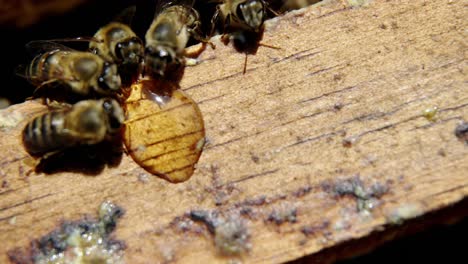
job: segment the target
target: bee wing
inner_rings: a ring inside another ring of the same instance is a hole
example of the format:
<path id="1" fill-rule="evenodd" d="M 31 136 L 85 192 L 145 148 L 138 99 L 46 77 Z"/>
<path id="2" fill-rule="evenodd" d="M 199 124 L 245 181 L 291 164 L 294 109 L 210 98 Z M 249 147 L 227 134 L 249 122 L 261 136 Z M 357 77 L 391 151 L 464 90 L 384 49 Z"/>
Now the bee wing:
<path id="1" fill-rule="evenodd" d="M 55 42 L 102 42 L 102 40 L 100 40 L 94 37 L 88 36 L 83 36 L 79 37 L 71 38 L 51 39 L 50 41 Z M 67 48 L 71 49 L 70 47 Z"/>
<path id="2" fill-rule="evenodd" d="M 168 8 L 172 6 L 179 5 L 190 7 L 193 7 L 195 2 L 195 0 L 169 0 L 171 1 L 163 0 L 157 0 L 156 4 L 155 13 L 155 17 L 156 17 L 163 11 Z M 221 1 L 223 0 L 219 0 Z"/>
<path id="3" fill-rule="evenodd" d="M 15 72 L 16 75 L 26 79 L 31 82 L 35 82 L 39 80 L 43 80 L 45 79 L 41 76 L 31 75 L 29 72 L 29 66 L 24 64 L 21 64 L 17 66 L 16 65 Z M 48 80 L 42 82 L 41 86 L 52 83 L 60 81 L 66 81 L 64 82 L 71 81 L 78 81 L 77 79 L 70 76 L 66 77 L 62 72 L 58 71 Z"/>
<path id="4" fill-rule="evenodd" d="M 36 56 L 43 54 L 47 52 L 56 50 L 69 51 L 75 51 L 74 49 L 53 41 L 54 40 L 34 40 L 36 41 L 31 41 L 26 44 L 26 49 L 31 55 Z"/>
<path id="5" fill-rule="evenodd" d="M 45 41 L 38 41 L 41 42 L 50 42 L 47 44 L 45 44 L 49 47 L 46 47 L 47 51 L 56 50 L 60 49 L 61 50 L 76 51 L 76 50 L 70 47 L 69 47 L 59 43 L 62 42 L 88 42 L 86 43 L 93 42 L 102 42 L 104 41 L 97 38 L 89 36 L 80 36 L 82 37 L 68 38 L 64 38 L 52 39 Z M 42 45 L 40 44 L 32 44 L 35 45 Z M 32 41 L 35 42 L 37 41 Z"/>
<path id="6" fill-rule="evenodd" d="M 168 5 L 163 8 L 167 8 L 171 6 L 176 5 L 184 7 L 186 9 L 175 9 L 178 11 L 178 15 L 181 20 L 182 24 L 186 24 L 189 20 L 191 15 L 195 16 L 199 21 L 200 19 L 200 15 L 196 9 L 194 7 L 194 0 L 176 0 L 178 1 L 169 2 L 166 4 Z"/>
<path id="7" fill-rule="evenodd" d="M 53 89 L 59 86 L 59 83 L 57 79 L 53 79 L 43 82 L 36 87 L 31 98 L 39 98 L 44 96 L 44 91 L 46 91 L 52 89 Z"/>
<path id="8" fill-rule="evenodd" d="M 175 4 L 174 1 L 157 0 L 156 2 L 155 13 L 155 18 L 165 9 Z"/>
<path id="9" fill-rule="evenodd" d="M 112 22 L 119 22 L 130 26 L 131 25 L 136 12 L 136 6 L 134 5 L 126 8 L 113 18 Z"/>
<path id="10" fill-rule="evenodd" d="M 68 111 L 72 109 L 72 104 L 64 102 L 62 102 L 54 100 L 48 100 L 47 105 L 48 108 L 53 111 L 59 110 L 64 111 Z"/>

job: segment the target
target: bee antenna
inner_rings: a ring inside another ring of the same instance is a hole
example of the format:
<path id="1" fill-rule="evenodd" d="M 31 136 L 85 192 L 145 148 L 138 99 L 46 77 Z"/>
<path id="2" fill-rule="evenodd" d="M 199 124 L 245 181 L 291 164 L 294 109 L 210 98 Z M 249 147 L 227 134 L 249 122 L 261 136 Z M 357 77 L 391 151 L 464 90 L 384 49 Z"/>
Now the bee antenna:
<path id="1" fill-rule="evenodd" d="M 266 5 L 267 10 L 271 12 L 274 16 L 280 16 L 281 14 L 274 10 L 267 4 Z"/>
<path id="2" fill-rule="evenodd" d="M 247 60 L 248 56 L 249 55 L 245 54 L 244 66 L 243 70 L 243 74 L 247 73 L 246 72 L 247 66 Z"/>

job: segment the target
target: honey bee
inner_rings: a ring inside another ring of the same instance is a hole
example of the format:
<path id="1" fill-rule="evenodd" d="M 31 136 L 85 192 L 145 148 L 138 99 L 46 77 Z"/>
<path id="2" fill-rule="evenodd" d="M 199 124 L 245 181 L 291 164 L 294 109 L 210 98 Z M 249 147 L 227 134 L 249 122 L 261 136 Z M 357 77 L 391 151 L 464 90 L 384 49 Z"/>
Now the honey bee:
<path id="1" fill-rule="evenodd" d="M 267 16 L 267 3 L 263 0 L 220 0 L 223 2 L 218 5 L 214 16 L 212 20 L 214 25 L 219 18 L 223 25 L 224 33 L 240 30 L 247 30 L 257 32 L 261 31 Z"/>
<path id="2" fill-rule="evenodd" d="M 129 26 L 130 22 L 124 22 L 124 20 L 129 20 L 128 17 L 132 17 L 135 12 L 135 7 L 134 6 L 124 10 L 121 14 L 113 19 L 113 21 L 102 27 L 96 32 L 89 45 L 90 51 L 100 56 L 106 61 L 114 63 L 118 65 L 120 75 L 124 83 L 130 83 L 139 73 L 139 67 L 144 55 L 144 45 L 142 41 L 133 31 Z"/>
<path id="3" fill-rule="evenodd" d="M 223 30 L 221 40 L 226 44 L 232 41 L 234 48 L 239 52 L 245 53 L 245 58 L 243 72 L 245 74 L 247 70 L 247 58 L 248 54 L 255 54 L 259 46 L 264 46 L 269 48 L 278 49 L 280 48 L 261 43 L 260 42 L 263 36 L 264 26 L 264 22 L 267 17 L 267 10 L 276 15 L 276 13 L 270 8 L 264 0 L 213 0 L 218 1 L 222 4 L 217 5 L 215 13 L 212 19 L 212 23 L 213 27 L 210 34 L 213 35 L 217 22 L 221 22 Z"/>
<path id="4" fill-rule="evenodd" d="M 82 96 L 87 96 L 94 92 L 98 94 L 105 95 L 112 94 L 120 90 L 121 84 L 121 79 L 116 65 L 112 63 L 107 62 L 97 55 L 87 52 L 77 51 L 63 45 L 49 41 L 32 41 L 27 44 L 27 48 L 36 55 L 28 66 L 20 65 L 17 69 L 17 74 L 24 77 L 31 83 L 37 87 L 34 93 L 36 94 L 45 87 L 52 87 L 55 85 L 63 86 L 71 90 L 74 94 Z"/>
<path id="5" fill-rule="evenodd" d="M 75 104 L 70 108 L 62 109 L 53 111 L 37 116 L 26 125 L 22 133 L 23 143 L 27 152 L 34 156 L 57 152 L 64 149 L 81 145 L 91 145 L 96 144 L 117 134 L 120 130 L 124 121 L 124 114 L 122 109 L 116 100 L 108 98 L 98 100 L 84 100 Z"/>
<path id="6" fill-rule="evenodd" d="M 185 54 L 185 49 L 190 37 L 205 42 L 207 41 L 201 37 L 200 28 L 200 19 L 199 14 L 195 9 L 190 6 L 182 4 L 169 3 L 164 6 L 157 12 L 153 21 L 146 33 L 145 38 L 146 42 L 144 63 L 145 61 L 145 73 L 149 73 L 152 77 L 163 77 L 171 70 L 177 70 L 184 66 L 185 62 L 184 58 Z"/>

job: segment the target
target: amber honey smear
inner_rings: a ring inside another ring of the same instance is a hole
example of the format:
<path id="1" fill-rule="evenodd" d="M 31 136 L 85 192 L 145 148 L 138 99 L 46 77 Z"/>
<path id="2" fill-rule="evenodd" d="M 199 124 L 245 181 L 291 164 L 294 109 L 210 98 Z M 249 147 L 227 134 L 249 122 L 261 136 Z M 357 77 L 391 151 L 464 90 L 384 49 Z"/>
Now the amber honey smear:
<path id="1" fill-rule="evenodd" d="M 148 79 L 139 81 L 131 86 L 130 94 L 125 103 L 125 109 L 127 118 L 124 135 L 125 144 L 128 152 L 139 165 L 149 172 L 172 182 L 182 182 L 188 180 L 194 172 L 195 166 L 200 156 L 205 140 L 204 124 L 201 113 L 196 103 L 181 90 L 169 88 L 176 86 L 168 83 L 163 84 L 155 80 Z"/>

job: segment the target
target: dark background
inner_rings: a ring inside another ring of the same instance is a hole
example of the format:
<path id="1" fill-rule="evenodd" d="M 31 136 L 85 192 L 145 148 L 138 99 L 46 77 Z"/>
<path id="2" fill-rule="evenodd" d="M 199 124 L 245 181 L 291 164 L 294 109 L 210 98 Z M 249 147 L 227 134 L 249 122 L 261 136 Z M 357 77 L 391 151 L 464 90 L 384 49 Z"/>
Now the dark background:
<path id="1" fill-rule="evenodd" d="M 42 40 L 62 38 L 72 38 L 82 36 L 88 37 L 93 36 L 98 29 L 109 22 L 131 4 L 136 6 L 136 13 L 132 23 L 132 27 L 138 36 L 143 39 L 146 31 L 153 19 L 156 7 L 155 1 L 145 0 L 114 0 L 112 1 L 93 1 L 84 4 L 69 12 L 64 15 L 53 15 L 43 19 L 35 25 L 22 29 L 18 29 L 13 25 L 0 25 L 0 34 L 2 38 L 0 46 L 4 54 L 0 63 L 0 77 L 2 81 L 2 87 L 0 90 L 0 97 L 8 98 L 13 103 L 20 103 L 27 97 L 29 97 L 34 89 L 27 81 L 15 74 L 15 68 L 20 64 L 26 64 L 34 57 L 26 52 L 25 45 L 32 40 Z M 197 5 L 194 7 L 205 12 L 200 16 L 203 18 L 202 25 L 209 26 L 215 4 L 205 5 L 201 8 Z M 78 43 L 64 43 L 77 49 L 86 49 L 88 44 Z M 208 31 L 206 27 L 204 31 Z"/>
<path id="2" fill-rule="evenodd" d="M 398 239 L 387 243 L 370 253 L 349 259 L 337 262 L 337 264 L 360 264 L 383 263 L 401 264 L 406 263 L 416 264 L 417 263 L 443 263 L 447 264 L 456 263 L 468 263 L 466 254 L 467 252 L 468 219 L 466 219 L 454 225 L 441 225 L 433 227 L 425 231 L 404 237 Z"/>

